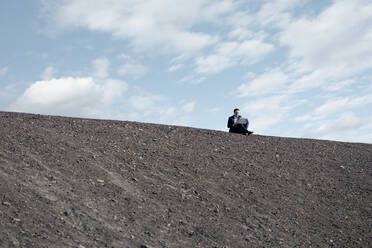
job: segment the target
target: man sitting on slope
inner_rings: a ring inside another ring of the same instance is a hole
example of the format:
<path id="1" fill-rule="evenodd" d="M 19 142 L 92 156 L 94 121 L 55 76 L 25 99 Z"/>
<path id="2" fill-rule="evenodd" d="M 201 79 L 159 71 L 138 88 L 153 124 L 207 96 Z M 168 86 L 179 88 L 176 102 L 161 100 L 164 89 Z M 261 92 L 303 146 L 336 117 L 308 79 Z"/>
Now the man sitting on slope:
<path id="1" fill-rule="evenodd" d="M 237 107 L 235 110 L 234 108 L 234 115 L 229 117 L 227 125 L 228 129 L 229 127 L 229 132 L 234 133 L 239 133 L 245 135 L 249 135 L 253 133 L 252 131 L 248 131 L 249 122 L 248 119 L 245 119 L 241 118 L 240 111 Z"/>

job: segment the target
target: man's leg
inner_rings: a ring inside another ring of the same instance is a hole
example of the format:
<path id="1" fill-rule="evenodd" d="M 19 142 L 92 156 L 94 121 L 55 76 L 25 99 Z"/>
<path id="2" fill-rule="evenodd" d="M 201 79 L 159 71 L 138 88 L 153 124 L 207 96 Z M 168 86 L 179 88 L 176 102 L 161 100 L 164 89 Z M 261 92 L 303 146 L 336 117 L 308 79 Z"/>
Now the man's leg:
<path id="1" fill-rule="evenodd" d="M 248 131 L 245 127 L 244 125 L 240 124 L 238 124 L 237 127 L 239 131 L 239 133 L 245 134 L 249 132 Z"/>
<path id="2" fill-rule="evenodd" d="M 245 125 L 239 124 L 239 129 L 240 133 L 247 135 L 249 135 L 253 133 L 254 132 L 248 131 L 247 126 L 249 125 Z"/>

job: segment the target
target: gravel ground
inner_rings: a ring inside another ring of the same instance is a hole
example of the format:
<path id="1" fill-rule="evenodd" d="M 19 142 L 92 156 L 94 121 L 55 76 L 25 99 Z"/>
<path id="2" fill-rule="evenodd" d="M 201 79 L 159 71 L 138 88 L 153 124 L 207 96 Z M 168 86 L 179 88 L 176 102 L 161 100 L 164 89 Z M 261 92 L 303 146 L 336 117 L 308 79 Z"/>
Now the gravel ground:
<path id="1" fill-rule="evenodd" d="M 372 247 L 372 145 L 301 139 L 270 137 L 257 135 L 245 136 L 218 131 L 172 126 L 116 121 L 69 118 L 5 112 L 0 112 L 0 247 L 160 247 L 328 247 Z"/>

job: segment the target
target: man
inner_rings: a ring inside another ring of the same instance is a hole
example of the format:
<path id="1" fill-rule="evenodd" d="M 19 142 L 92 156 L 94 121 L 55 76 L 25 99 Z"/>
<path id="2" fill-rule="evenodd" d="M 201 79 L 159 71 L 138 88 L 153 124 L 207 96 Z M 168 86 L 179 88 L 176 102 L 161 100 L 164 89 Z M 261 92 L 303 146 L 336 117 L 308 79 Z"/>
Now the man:
<path id="1" fill-rule="evenodd" d="M 244 124 L 239 123 L 240 118 L 241 119 L 240 111 L 237 107 L 235 110 L 234 108 L 234 115 L 229 117 L 227 125 L 228 129 L 229 127 L 229 132 L 236 133 L 244 134 L 245 135 L 249 135 L 253 133 L 252 131 L 248 131 L 249 122 L 248 121 Z"/>

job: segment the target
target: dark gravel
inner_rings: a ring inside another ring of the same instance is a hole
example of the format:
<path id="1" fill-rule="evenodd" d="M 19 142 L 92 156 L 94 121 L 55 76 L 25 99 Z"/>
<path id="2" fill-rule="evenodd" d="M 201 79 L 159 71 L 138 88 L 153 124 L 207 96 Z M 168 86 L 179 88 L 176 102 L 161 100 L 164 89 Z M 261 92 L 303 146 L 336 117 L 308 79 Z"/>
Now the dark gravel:
<path id="1" fill-rule="evenodd" d="M 246 136 L 217 131 L 171 126 L 129 122 L 83 119 L 0 112 L 0 247 L 207 247 L 372 247 L 372 145 L 303 139 L 268 137 L 256 135 Z"/>

